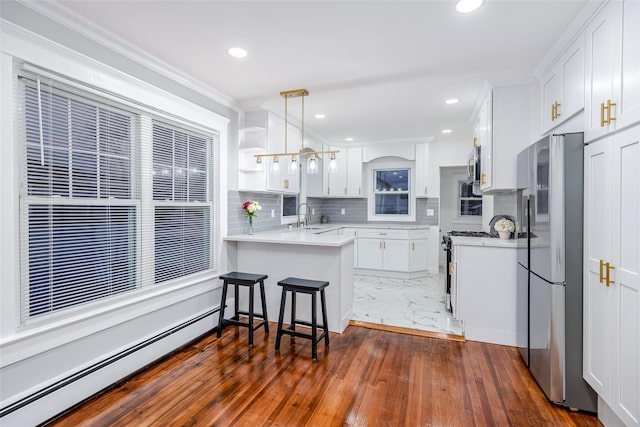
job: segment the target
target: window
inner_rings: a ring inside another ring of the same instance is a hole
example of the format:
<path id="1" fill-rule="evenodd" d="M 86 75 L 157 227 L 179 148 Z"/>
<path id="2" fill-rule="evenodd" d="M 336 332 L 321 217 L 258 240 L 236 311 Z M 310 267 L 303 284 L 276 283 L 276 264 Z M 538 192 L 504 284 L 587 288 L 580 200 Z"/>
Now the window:
<path id="1" fill-rule="evenodd" d="M 368 162 L 366 168 L 369 179 L 367 183 L 368 191 L 368 221 L 415 221 L 416 213 L 415 195 L 413 192 L 414 180 L 413 176 L 414 162 L 385 157 Z"/>
<path id="2" fill-rule="evenodd" d="M 457 196 L 458 202 L 458 217 L 482 217 L 482 195 L 473 195 L 473 183 L 469 182 L 466 180 L 458 180 L 458 192 Z"/>
<path id="3" fill-rule="evenodd" d="M 408 215 L 409 211 L 409 184 L 410 180 L 409 173 L 409 169 L 390 169 L 388 170 L 375 170 L 375 188 L 374 192 L 375 198 L 375 215 Z"/>
<path id="4" fill-rule="evenodd" d="M 180 125 L 161 122 L 148 113 L 96 94 L 96 90 L 86 91 L 25 72 L 19 76 L 20 141 L 23 148 L 23 184 L 20 188 L 21 233 L 21 292 L 23 321 L 129 292 L 213 268 L 212 138 L 184 128 Z M 143 176 L 144 170 L 153 172 L 153 178 Z"/>

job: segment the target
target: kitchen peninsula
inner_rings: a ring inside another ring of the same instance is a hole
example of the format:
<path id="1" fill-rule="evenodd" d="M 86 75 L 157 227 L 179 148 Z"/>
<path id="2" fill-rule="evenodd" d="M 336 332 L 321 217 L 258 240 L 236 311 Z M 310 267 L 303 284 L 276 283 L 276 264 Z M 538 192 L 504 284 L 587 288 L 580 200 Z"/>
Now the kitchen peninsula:
<path id="1" fill-rule="evenodd" d="M 328 280 L 330 284 L 326 290 L 328 325 L 329 331 L 342 333 L 347 326 L 352 316 L 354 245 L 355 237 L 328 233 L 318 233 L 313 229 L 295 229 L 291 231 L 281 230 L 260 232 L 252 235 L 243 234 L 226 237 L 229 267 L 234 270 L 268 275 L 265 285 L 268 315 L 270 321 L 277 321 L 281 296 L 281 288 L 276 285 L 278 281 L 290 276 L 315 280 Z M 298 298 L 296 305 L 298 319 L 311 319 L 310 299 Z M 285 309 L 285 323 L 289 322 L 290 298 Z M 241 303 L 246 304 L 248 297 L 240 292 Z M 260 312 L 258 299 L 255 309 Z"/>

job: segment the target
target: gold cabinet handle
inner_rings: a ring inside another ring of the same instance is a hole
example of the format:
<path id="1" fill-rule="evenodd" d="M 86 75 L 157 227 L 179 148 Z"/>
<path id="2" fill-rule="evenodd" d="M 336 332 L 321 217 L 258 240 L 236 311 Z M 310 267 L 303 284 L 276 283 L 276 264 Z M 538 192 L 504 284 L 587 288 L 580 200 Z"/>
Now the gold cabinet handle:
<path id="1" fill-rule="evenodd" d="M 486 179 L 485 181 L 486 175 L 485 173 L 481 173 L 481 175 L 480 184 L 482 185 L 486 184 Z"/>
<path id="2" fill-rule="evenodd" d="M 562 105 L 560 104 L 556 101 L 554 104 L 554 120 L 559 118 L 560 117 L 560 113 L 558 111 L 558 107 Z"/>
<path id="3" fill-rule="evenodd" d="M 425 184 L 424 191 L 425 196 L 427 193 L 427 187 Z"/>
<path id="4" fill-rule="evenodd" d="M 382 241 L 380 241 L 379 244 L 379 249 L 382 249 Z"/>
<path id="5" fill-rule="evenodd" d="M 473 147 L 477 147 L 478 146 L 477 143 L 477 137 L 474 137 L 473 140 Z"/>
<path id="6" fill-rule="evenodd" d="M 287 189 L 289 188 L 289 181 L 290 180 L 286 179 L 284 181 L 284 188 Z"/>
<path id="7" fill-rule="evenodd" d="M 599 283 L 601 283 L 602 284 L 604 280 L 603 273 L 604 261 L 601 259 L 600 258 L 599 265 Z"/>
<path id="8" fill-rule="evenodd" d="M 601 115 L 600 126 L 603 127 L 604 127 L 605 123 L 605 108 L 606 108 L 604 103 L 601 103 Z"/>
<path id="9" fill-rule="evenodd" d="M 383 241 L 383 249 L 386 249 L 386 241 Z"/>
<path id="10" fill-rule="evenodd" d="M 551 120 L 554 121 L 555 119 L 555 104 L 554 102 L 551 106 Z"/>
<path id="11" fill-rule="evenodd" d="M 606 286 L 608 287 L 612 284 L 616 282 L 612 280 L 610 280 L 610 271 L 614 269 L 616 267 L 611 266 L 609 262 L 605 263 L 606 271 L 605 282 L 606 280 Z"/>
<path id="12" fill-rule="evenodd" d="M 449 274 L 452 275 L 453 273 L 453 265 L 450 261 L 449 266 Z"/>
<path id="13" fill-rule="evenodd" d="M 607 108 L 606 106 L 607 114 L 607 119 L 606 123 L 611 125 L 611 121 L 616 120 L 616 117 L 612 117 L 611 114 L 611 108 L 612 106 L 616 106 L 616 103 L 612 103 L 611 100 L 607 100 Z"/>
<path id="14" fill-rule="evenodd" d="M 415 244 L 416 243 L 412 242 L 412 249 L 414 252 L 415 248 Z"/>

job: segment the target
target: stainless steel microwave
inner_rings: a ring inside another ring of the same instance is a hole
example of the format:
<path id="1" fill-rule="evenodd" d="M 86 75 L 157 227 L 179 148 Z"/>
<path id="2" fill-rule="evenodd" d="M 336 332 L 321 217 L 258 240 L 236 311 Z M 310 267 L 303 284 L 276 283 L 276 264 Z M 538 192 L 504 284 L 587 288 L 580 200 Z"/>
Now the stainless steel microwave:
<path id="1" fill-rule="evenodd" d="M 468 175 L 469 183 L 473 183 L 473 194 L 477 195 L 481 195 L 480 185 L 481 175 L 481 146 L 474 146 L 470 154 L 468 161 Z"/>

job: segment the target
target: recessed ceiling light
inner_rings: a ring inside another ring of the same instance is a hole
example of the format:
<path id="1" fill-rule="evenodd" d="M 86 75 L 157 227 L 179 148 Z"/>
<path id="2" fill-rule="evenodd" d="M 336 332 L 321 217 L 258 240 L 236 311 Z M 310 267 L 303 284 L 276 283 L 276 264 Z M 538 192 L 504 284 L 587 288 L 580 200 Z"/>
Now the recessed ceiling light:
<path id="1" fill-rule="evenodd" d="M 445 129 L 441 131 L 441 133 L 446 134 L 452 133 L 452 130 L 450 129 Z"/>
<path id="2" fill-rule="evenodd" d="M 315 114 L 315 116 L 314 117 L 318 119 L 324 119 L 326 117 L 325 114 L 321 114 L 321 113 L 319 114 Z"/>
<path id="3" fill-rule="evenodd" d="M 456 5 L 456 10 L 460 13 L 468 13 L 473 11 L 477 9 L 482 5 L 483 1 L 484 0 L 460 0 Z"/>
<path id="4" fill-rule="evenodd" d="M 455 104 L 459 102 L 459 100 L 455 98 L 450 98 L 452 99 L 448 99 L 444 102 L 447 104 Z"/>
<path id="5" fill-rule="evenodd" d="M 232 56 L 236 58 L 243 58 L 247 56 L 247 51 L 244 49 L 237 47 L 233 47 L 229 49 L 228 48 L 228 53 Z"/>
<path id="6" fill-rule="evenodd" d="M 349 137 L 345 138 L 345 141 L 352 141 L 355 139 L 352 137 Z"/>

